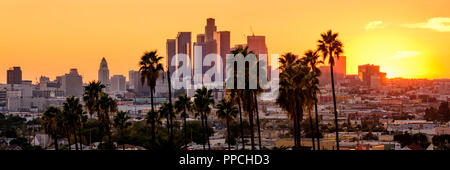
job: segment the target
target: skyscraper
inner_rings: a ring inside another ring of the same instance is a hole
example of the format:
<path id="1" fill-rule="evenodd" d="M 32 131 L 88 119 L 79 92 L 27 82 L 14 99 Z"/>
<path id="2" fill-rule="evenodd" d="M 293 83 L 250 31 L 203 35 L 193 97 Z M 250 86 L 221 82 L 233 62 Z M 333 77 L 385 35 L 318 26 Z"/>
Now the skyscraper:
<path id="1" fill-rule="evenodd" d="M 339 59 L 335 58 L 335 64 L 333 67 L 333 69 L 335 84 L 337 84 L 337 82 L 340 82 L 345 79 L 346 73 L 346 56 L 340 56 Z M 331 83 L 331 77 L 330 66 L 328 65 L 321 65 L 323 66 L 319 66 L 319 68 L 321 71 L 322 72 L 319 78 L 321 86 L 322 85 L 323 85 Z M 325 64 L 329 64 L 327 60 Z"/>
<path id="2" fill-rule="evenodd" d="M 138 96 L 145 96 L 150 94 L 149 92 L 150 90 L 146 82 L 142 83 L 141 77 L 141 73 L 138 71 L 131 70 L 130 72 L 129 70 L 129 86 L 132 87 L 134 93 Z"/>
<path id="3" fill-rule="evenodd" d="M 344 76 L 345 78 L 346 72 L 346 56 L 340 56 L 339 59 L 335 60 L 336 62 L 335 61 L 335 66 L 334 71 L 338 74 L 340 74 Z"/>
<path id="4" fill-rule="evenodd" d="M 7 70 L 7 84 L 22 84 L 22 72 L 20 67 L 14 67 Z"/>
<path id="5" fill-rule="evenodd" d="M 191 32 L 180 32 L 177 34 L 176 43 L 176 54 L 180 54 L 181 53 L 185 54 L 190 57 L 191 55 Z"/>
<path id="6" fill-rule="evenodd" d="M 215 19 L 213 18 L 207 18 L 207 25 L 205 27 L 205 35 L 206 41 L 210 41 L 214 39 L 214 32 L 216 32 L 217 28 L 215 25 Z"/>
<path id="7" fill-rule="evenodd" d="M 230 53 L 230 31 L 219 31 L 214 34 L 214 39 L 216 40 L 217 46 L 217 54 L 220 55 L 222 61 L 222 65 L 223 67 L 221 70 L 221 71 L 223 75 L 223 79 L 227 78 L 226 77 L 226 55 Z"/>
<path id="8" fill-rule="evenodd" d="M 187 55 L 190 59 L 192 58 L 191 53 L 192 46 L 191 48 L 191 32 L 180 32 L 177 34 L 176 41 L 176 64 L 175 69 L 174 71 L 178 69 L 180 67 L 179 62 L 180 60 L 178 55 L 183 54 Z M 190 65 L 189 67 L 190 69 L 192 65 Z M 171 72 L 173 72 L 172 69 Z"/>
<path id="9" fill-rule="evenodd" d="M 363 84 L 369 87 L 377 88 L 383 84 L 386 78 L 386 73 L 382 72 L 380 72 L 380 66 L 376 65 L 367 64 L 365 65 L 359 65 L 358 68 L 358 75 Z"/>
<path id="10" fill-rule="evenodd" d="M 83 94 L 83 89 L 82 76 L 78 74 L 78 73 L 77 69 L 71 69 L 69 74 L 65 74 L 62 78 L 62 80 L 61 87 L 65 94 L 65 96 L 70 96 L 81 97 Z"/>
<path id="11" fill-rule="evenodd" d="M 194 48 L 199 47 L 201 47 L 201 51 L 197 51 L 194 49 L 193 53 L 192 62 L 191 62 L 193 66 L 192 68 L 193 68 L 192 72 L 200 72 L 200 68 L 202 70 L 201 73 L 204 74 L 209 68 L 209 66 L 203 66 L 203 64 L 195 64 L 198 63 L 203 63 L 204 58 L 208 52 L 207 49 L 207 45 L 205 41 L 205 34 L 198 34 L 197 36 L 197 40 L 198 41 L 194 42 Z M 195 54 L 197 53 L 201 53 L 201 58 L 198 58 L 202 61 L 196 61 L 195 56 L 199 54 Z M 196 75 L 199 76 L 201 75 Z"/>
<path id="12" fill-rule="evenodd" d="M 257 36 L 253 35 L 251 36 L 247 36 L 247 41 L 248 49 L 249 51 L 253 51 L 256 55 L 263 54 L 268 54 L 267 46 L 266 45 L 265 40 L 265 36 Z"/>
<path id="13" fill-rule="evenodd" d="M 266 66 L 267 64 L 266 70 L 269 80 L 270 78 L 271 71 L 271 67 L 270 65 L 271 59 L 269 55 L 268 56 L 268 51 L 267 46 L 265 40 L 265 36 L 257 36 L 253 35 L 251 36 L 247 36 L 247 44 L 249 53 L 251 51 L 253 51 L 258 57 L 260 54 L 264 54 L 267 55 Z"/>
<path id="14" fill-rule="evenodd" d="M 175 58 L 176 52 L 176 40 L 174 39 L 167 39 L 166 44 L 166 54 L 167 58 L 165 59 L 167 59 L 166 63 L 170 70 L 171 74 L 175 71 L 175 66 L 171 66 L 171 63 L 174 56 Z"/>
<path id="15" fill-rule="evenodd" d="M 111 92 L 122 92 L 126 91 L 126 77 L 122 75 L 115 75 L 111 77 Z"/>
<path id="16" fill-rule="evenodd" d="M 100 67 L 98 71 L 98 81 L 99 81 L 106 86 L 109 86 L 110 82 L 109 81 L 109 72 L 108 65 L 105 58 L 102 58 L 100 65 Z"/>

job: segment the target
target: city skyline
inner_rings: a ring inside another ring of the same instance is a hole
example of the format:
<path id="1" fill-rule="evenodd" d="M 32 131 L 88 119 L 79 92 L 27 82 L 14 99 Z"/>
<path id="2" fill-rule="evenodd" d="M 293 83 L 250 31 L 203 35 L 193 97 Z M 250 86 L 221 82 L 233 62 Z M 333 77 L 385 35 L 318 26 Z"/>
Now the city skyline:
<path id="1" fill-rule="evenodd" d="M 231 46 L 245 42 L 248 35 L 265 35 L 269 53 L 283 54 L 290 51 L 301 56 L 305 50 L 315 48 L 317 36 L 325 30 L 330 29 L 339 33 L 344 43 L 345 56 L 347 56 L 347 74 L 357 74 L 358 65 L 371 64 L 380 65 L 381 72 L 387 72 L 387 77 L 422 78 L 450 78 L 450 69 L 445 64 L 450 52 L 446 47 L 446 41 L 449 37 L 448 19 L 450 12 L 445 8 L 449 2 L 444 0 L 426 1 L 397 1 L 361 2 L 349 0 L 340 2 L 322 2 L 285 1 L 285 3 L 273 2 L 258 4 L 253 1 L 242 1 L 242 7 L 233 7 L 234 2 L 202 1 L 178 2 L 179 5 L 171 6 L 166 2 L 140 2 L 134 1 L 110 3 L 104 7 L 101 0 L 88 3 L 83 1 L 54 3 L 49 1 L 33 2 L 6 2 L 0 7 L 5 25 L 0 30 L 2 38 L 0 42 L 0 57 L 4 60 L 0 64 L 0 83 L 6 83 L 6 69 L 19 65 L 22 69 L 24 80 L 32 80 L 34 84 L 40 76 L 54 77 L 65 74 L 69 68 L 77 68 L 85 82 L 97 79 L 98 63 L 103 57 L 107 58 L 112 75 L 127 75 L 128 71 L 137 69 L 137 61 L 144 51 L 157 49 L 160 56 L 165 56 L 167 38 L 172 38 L 180 31 L 192 32 L 191 43 L 197 34 L 204 32 L 205 18 L 216 18 L 217 30 L 227 30 L 231 32 Z M 156 6 L 155 11 L 179 11 L 187 14 L 182 16 L 161 12 L 163 15 L 153 15 L 142 10 L 152 5 Z M 319 6 L 323 3 L 331 3 L 330 7 L 323 7 L 328 13 L 315 16 L 310 15 L 313 6 Z M 243 12 L 243 8 L 251 4 L 256 8 Z M 205 4 L 208 8 L 198 8 L 198 4 Z M 274 12 L 257 12 L 263 9 Z M 115 11 L 124 11 L 120 15 Z M 254 13 L 259 15 L 242 15 Z M 199 11 L 192 13 L 192 9 Z M 276 11 L 288 11 L 281 13 Z M 351 17 L 350 23 L 347 18 Z"/>

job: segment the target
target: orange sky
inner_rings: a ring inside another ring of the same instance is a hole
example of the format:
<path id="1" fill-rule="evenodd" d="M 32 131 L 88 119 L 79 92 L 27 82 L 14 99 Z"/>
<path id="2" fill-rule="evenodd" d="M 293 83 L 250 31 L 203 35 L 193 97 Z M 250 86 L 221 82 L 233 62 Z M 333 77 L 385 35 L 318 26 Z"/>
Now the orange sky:
<path id="1" fill-rule="evenodd" d="M 21 66 L 24 79 L 36 81 L 42 74 L 52 79 L 69 71 L 69 68 L 78 68 L 85 82 L 97 79 L 97 72 L 101 58 L 106 57 L 112 75 L 121 74 L 128 76 L 128 70 L 137 69 L 138 58 L 147 50 L 158 49 L 161 56 L 165 54 L 165 39 L 174 37 L 178 31 L 192 31 L 194 36 L 203 31 L 207 17 L 214 17 L 219 30 L 230 30 L 232 44 L 245 43 L 245 36 L 251 34 L 250 26 L 256 34 L 266 36 L 269 53 L 278 53 L 293 52 L 299 54 L 308 49 L 315 48 L 320 33 L 330 29 L 340 33 L 340 38 L 344 43 L 348 74 L 357 74 L 357 65 L 370 63 L 381 65 L 381 71 L 387 72 L 388 77 L 427 78 L 450 78 L 450 68 L 448 62 L 450 55 L 449 41 L 450 37 L 450 0 L 380 0 L 374 1 L 352 0 L 310 0 L 306 1 L 296 0 L 229 0 L 223 1 L 213 0 L 42 0 L 0 0 L 0 83 L 6 82 L 6 70 L 13 66 Z"/>

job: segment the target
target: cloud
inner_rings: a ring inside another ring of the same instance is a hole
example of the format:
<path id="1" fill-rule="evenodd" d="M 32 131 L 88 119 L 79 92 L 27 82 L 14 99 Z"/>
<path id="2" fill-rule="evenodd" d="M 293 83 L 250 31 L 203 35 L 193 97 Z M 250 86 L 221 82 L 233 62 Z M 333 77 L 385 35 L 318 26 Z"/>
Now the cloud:
<path id="1" fill-rule="evenodd" d="M 432 18 L 430 19 L 426 22 L 423 23 L 407 24 L 402 25 L 409 28 L 415 28 L 430 29 L 441 32 L 450 32 L 450 18 L 440 17 L 435 17 L 437 18 Z"/>
<path id="2" fill-rule="evenodd" d="M 366 30 L 376 29 L 381 28 L 385 28 L 385 24 L 384 26 L 383 21 L 371 21 L 373 22 L 369 22 L 365 27 Z"/>
<path id="3" fill-rule="evenodd" d="M 412 57 L 419 55 L 420 55 L 420 52 L 414 51 L 397 51 L 396 55 L 393 56 L 394 59 L 400 59 Z"/>

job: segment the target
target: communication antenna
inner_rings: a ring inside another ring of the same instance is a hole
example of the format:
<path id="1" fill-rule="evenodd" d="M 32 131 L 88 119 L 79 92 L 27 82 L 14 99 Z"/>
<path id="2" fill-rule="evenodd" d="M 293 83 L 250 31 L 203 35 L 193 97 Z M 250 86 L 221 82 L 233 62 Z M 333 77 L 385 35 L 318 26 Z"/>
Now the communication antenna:
<path id="1" fill-rule="evenodd" d="M 250 26 L 250 31 L 251 31 L 253 36 L 255 36 L 254 32 L 252 28 L 252 26 Z"/>

